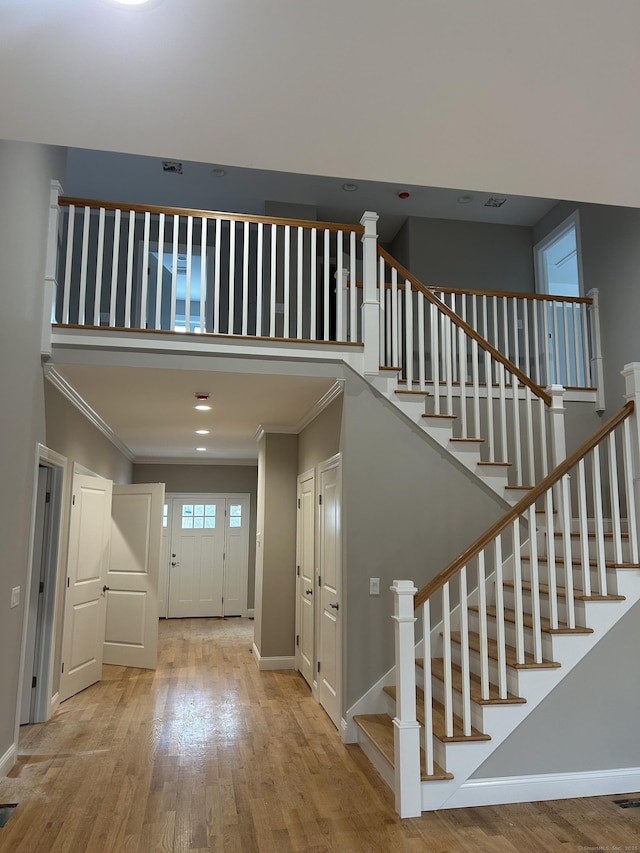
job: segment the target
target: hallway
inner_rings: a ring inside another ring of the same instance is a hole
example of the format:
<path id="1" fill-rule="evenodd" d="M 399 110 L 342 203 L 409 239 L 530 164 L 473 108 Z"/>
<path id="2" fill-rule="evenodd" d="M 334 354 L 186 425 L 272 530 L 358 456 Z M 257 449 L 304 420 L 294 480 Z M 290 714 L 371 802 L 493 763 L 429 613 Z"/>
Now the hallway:
<path id="1" fill-rule="evenodd" d="M 224 851 L 417 851 L 486 853 L 571 850 L 601 845 L 636 851 L 640 842 L 640 812 L 618 808 L 610 797 L 430 813 L 402 823 L 394 812 L 391 794 L 357 746 L 343 746 L 328 717 L 312 698 L 305 682 L 296 672 L 258 672 L 250 651 L 254 624 L 246 619 L 161 620 L 158 670 L 154 671 L 105 666 L 103 681 L 66 701 L 50 723 L 22 729 L 19 760 L 9 778 L 0 780 L 0 803 L 19 803 L 0 835 L 1 853 L 120 853 Z"/>

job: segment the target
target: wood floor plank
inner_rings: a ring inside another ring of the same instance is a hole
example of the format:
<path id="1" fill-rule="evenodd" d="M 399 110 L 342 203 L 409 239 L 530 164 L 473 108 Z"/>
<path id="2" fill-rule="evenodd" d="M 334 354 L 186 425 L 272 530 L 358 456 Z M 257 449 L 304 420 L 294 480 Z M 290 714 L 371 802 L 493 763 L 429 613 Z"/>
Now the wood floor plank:
<path id="1" fill-rule="evenodd" d="M 19 803 L 5 827 L 0 830 L 0 853 L 228 853 L 331 853 L 347 851 L 450 853 L 509 853 L 526 850 L 554 851 L 639 844 L 640 820 L 638 810 L 622 810 L 609 797 L 425 813 L 420 819 L 401 821 L 394 812 L 393 795 L 357 745 L 345 745 L 301 677 L 295 672 L 259 672 L 250 651 L 254 624 L 246 620 L 186 619 L 161 622 L 158 669 L 154 672 L 105 666 L 103 680 L 64 703 L 49 723 L 21 728 L 18 762 L 8 777 L 0 779 L 0 802 Z"/>

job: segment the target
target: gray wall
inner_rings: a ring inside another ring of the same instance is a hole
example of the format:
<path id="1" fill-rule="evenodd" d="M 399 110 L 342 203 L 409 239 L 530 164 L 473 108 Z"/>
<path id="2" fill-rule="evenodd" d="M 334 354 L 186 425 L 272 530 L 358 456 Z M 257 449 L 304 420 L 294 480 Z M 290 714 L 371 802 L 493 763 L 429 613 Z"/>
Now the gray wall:
<path id="1" fill-rule="evenodd" d="M 605 377 L 605 389 L 607 413 L 612 414 L 623 404 L 624 384 L 620 372 L 626 363 L 640 360 L 640 209 L 562 202 L 537 224 L 534 230 L 534 241 L 539 242 L 575 210 L 579 210 L 584 292 L 598 287 L 600 295 L 600 314 Z"/>
<path id="2" fill-rule="evenodd" d="M 565 678 L 503 743 L 475 773 L 472 778 L 492 778 L 547 773 L 575 772 L 632 767 L 637 767 L 640 760 L 638 745 L 638 708 L 640 704 L 640 657 L 638 653 L 638 621 L 640 617 L 640 605 L 636 604 Z M 535 743 L 535 749 L 528 748 Z"/>
<path id="3" fill-rule="evenodd" d="M 451 462 L 448 454 L 424 435 L 418 427 L 403 419 L 359 377 L 354 375 L 346 382 L 343 406 L 343 528 L 346 533 L 344 548 L 343 581 L 347 619 L 343 694 L 345 711 L 393 665 L 394 650 L 391 585 L 394 579 L 411 579 L 419 588 L 446 567 L 448 563 L 479 536 L 504 510 L 504 504 L 493 492 L 483 489 L 468 471 Z M 381 596 L 369 596 L 369 577 L 380 577 Z"/>
<path id="4" fill-rule="evenodd" d="M 267 433 L 260 442 L 258 466 L 258 493 L 257 534 L 260 538 L 256 562 L 255 643 L 261 657 L 289 657 L 295 654 L 296 484 L 298 453 L 298 435 Z"/>
<path id="5" fill-rule="evenodd" d="M 301 474 L 312 469 L 321 462 L 337 454 L 340 450 L 343 404 L 342 394 L 319 414 L 298 436 L 298 473 Z"/>
<path id="6" fill-rule="evenodd" d="M 248 608 L 254 608 L 256 537 L 257 466 L 250 466 L 169 464 L 151 464 L 142 463 L 133 465 L 133 483 L 164 482 L 166 492 L 205 493 L 250 493 L 250 515 L 248 560 L 249 566 L 247 604 Z"/>
<path id="7" fill-rule="evenodd" d="M 64 624 L 64 587 L 66 576 L 66 561 L 73 477 L 73 462 L 82 465 L 99 475 L 120 484 L 132 482 L 132 466 L 130 461 L 53 386 L 49 382 L 45 382 L 46 445 L 67 458 L 67 477 L 62 501 L 60 553 L 63 559 L 58 572 L 58 606 L 56 614 L 54 673 L 53 692 L 58 690 Z"/>
<path id="8" fill-rule="evenodd" d="M 40 341 L 43 310 L 43 290 L 48 224 L 50 180 L 63 176 L 65 155 L 62 149 L 0 141 L 0 287 L 2 294 L 2 309 L 0 313 L 0 360 L 3 366 L 0 387 L 3 404 L 0 410 L 0 466 L 6 487 L 0 497 L 0 540 L 3 546 L 0 561 L 0 647 L 3 652 L 0 663 L 0 760 L 9 752 L 14 740 L 21 640 L 26 592 L 28 548 L 37 442 L 45 443 L 43 376 L 40 358 Z M 11 589 L 21 588 L 20 606 L 10 609 Z"/>
<path id="9" fill-rule="evenodd" d="M 471 222 L 410 216 L 392 244 L 392 252 L 425 285 L 469 289 L 534 292 L 535 287 L 532 250 L 533 244 L 532 229 L 528 227 Z"/>

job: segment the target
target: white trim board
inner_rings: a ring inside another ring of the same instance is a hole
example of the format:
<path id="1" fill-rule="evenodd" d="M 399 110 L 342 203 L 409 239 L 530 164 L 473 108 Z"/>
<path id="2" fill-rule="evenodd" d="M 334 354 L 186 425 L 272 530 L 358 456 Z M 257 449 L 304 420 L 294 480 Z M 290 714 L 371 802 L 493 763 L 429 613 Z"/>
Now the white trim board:
<path id="1" fill-rule="evenodd" d="M 640 767 L 632 767 L 597 771 L 590 771 L 505 777 L 486 779 L 471 779 L 463 784 L 444 805 L 445 809 L 562 799 L 634 793 L 640 790 Z"/>
<path id="2" fill-rule="evenodd" d="M 12 744 L 0 758 L 0 778 L 8 775 L 8 774 L 15 764 L 17 759 L 17 749 L 16 744 Z"/>
<path id="3" fill-rule="evenodd" d="M 252 652 L 256 662 L 259 671 L 280 670 L 296 670 L 295 656 L 269 657 L 262 657 L 254 641 L 252 645 Z"/>

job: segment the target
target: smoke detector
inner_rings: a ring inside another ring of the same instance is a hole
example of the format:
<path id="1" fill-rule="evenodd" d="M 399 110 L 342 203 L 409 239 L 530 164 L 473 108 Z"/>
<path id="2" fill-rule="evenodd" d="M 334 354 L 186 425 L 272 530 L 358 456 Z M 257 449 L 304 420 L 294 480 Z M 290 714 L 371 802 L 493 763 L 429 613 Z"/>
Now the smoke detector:
<path id="1" fill-rule="evenodd" d="M 183 166 L 182 162 L 170 160 L 162 161 L 162 167 L 164 172 L 172 173 L 177 174 L 183 174 Z"/>

